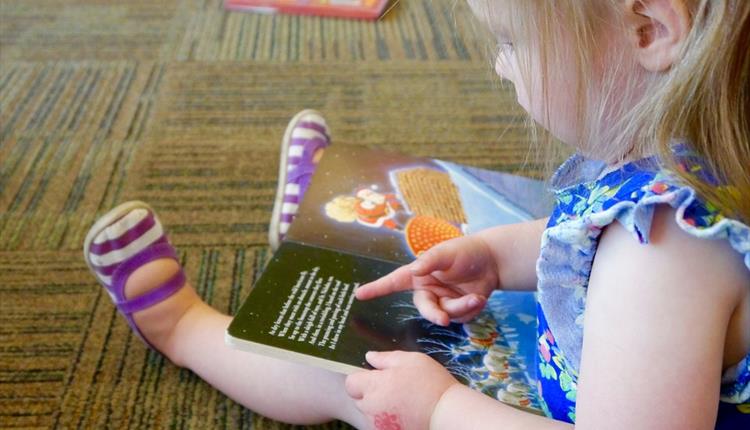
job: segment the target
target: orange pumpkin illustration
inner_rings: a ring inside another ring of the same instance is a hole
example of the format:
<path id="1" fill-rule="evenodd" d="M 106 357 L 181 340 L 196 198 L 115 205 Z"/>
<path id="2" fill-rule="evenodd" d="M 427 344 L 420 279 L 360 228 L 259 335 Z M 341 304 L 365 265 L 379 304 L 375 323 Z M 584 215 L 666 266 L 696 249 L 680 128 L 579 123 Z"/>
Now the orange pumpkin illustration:
<path id="1" fill-rule="evenodd" d="M 405 228 L 404 232 L 407 244 L 413 255 L 418 256 L 437 244 L 450 239 L 462 236 L 461 230 L 451 223 L 441 219 L 423 215 L 418 215 L 409 220 Z"/>

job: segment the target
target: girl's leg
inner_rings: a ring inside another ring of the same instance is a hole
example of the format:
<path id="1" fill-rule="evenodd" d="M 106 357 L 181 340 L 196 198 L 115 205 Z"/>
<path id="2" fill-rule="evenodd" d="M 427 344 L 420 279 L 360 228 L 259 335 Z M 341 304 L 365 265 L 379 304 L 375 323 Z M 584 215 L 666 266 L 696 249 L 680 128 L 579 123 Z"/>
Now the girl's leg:
<path id="1" fill-rule="evenodd" d="M 149 342 L 176 364 L 190 369 L 211 385 L 248 408 L 270 418 L 294 424 L 311 424 L 340 419 L 360 428 L 365 427 L 365 421 L 345 392 L 343 375 L 233 349 L 224 344 L 224 334 L 231 318 L 213 309 L 200 299 L 192 287 L 188 284 L 170 298 L 134 315 L 135 322 Z M 126 294 L 138 295 L 157 285 L 159 281 L 168 279 L 179 268 L 174 260 L 158 260 L 143 267 L 134 273 L 126 285 Z"/>
<path id="2" fill-rule="evenodd" d="M 224 344 L 224 335 L 231 318 L 220 313 L 203 302 L 192 287 L 180 277 L 181 269 L 157 219 L 146 205 L 138 202 L 131 202 L 114 209 L 95 225 L 87 238 L 84 252 L 89 266 L 128 317 L 129 321 L 151 346 L 164 354 L 178 366 L 189 368 L 210 384 L 243 405 L 269 418 L 296 424 L 310 424 L 340 419 L 360 428 L 367 427 L 366 422 L 344 390 L 344 376 L 319 369 L 295 364 L 229 348 Z"/>

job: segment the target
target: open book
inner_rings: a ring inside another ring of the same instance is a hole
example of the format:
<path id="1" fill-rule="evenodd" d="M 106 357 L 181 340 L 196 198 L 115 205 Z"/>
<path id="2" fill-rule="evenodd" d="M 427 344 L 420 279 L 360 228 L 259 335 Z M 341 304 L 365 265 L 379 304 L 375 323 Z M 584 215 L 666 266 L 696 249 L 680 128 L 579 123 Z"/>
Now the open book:
<path id="1" fill-rule="evenodd" d="M 379 18 L 386 13 L 386 8 L 390 3 L 392 8 L 399 0 L 352 0 L 224 0 L 225 9 L 263 13 L 277 13 L 297 15 L 314 15 L 319 16 L 374 20 Z"/>
<path id="2" fill-rule="evenodd" d="M 362 302 L 353 299 L 356 287 L 391 272 L 439 242 L 496 225 L 519 222 L 548 215 L 550 198 L 541 182 L 517 176 L 463 166 L 447 162 L 361 148 L 331 146 L 325 152 L 288 234 L 232 321 L 226 333 L 226 343 L 237 348 L 346 373 L 369 367 L 363 357 L 368 350 L 400 350 L 425 352 L 438 361 L 464 383 L 511 405 L 538 410 L 535 373 L 536 342 L 536 301 L 533 293 L 497 291 L 489 298 L 486 310 L 472 322 L 441 327 L 422 319 L 407 292 Z"/>

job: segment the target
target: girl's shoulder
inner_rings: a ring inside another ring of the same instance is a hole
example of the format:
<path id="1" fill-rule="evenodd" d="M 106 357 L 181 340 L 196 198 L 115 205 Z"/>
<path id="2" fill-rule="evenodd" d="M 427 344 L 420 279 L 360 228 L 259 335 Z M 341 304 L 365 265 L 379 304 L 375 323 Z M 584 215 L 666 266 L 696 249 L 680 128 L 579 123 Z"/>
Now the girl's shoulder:
<path id="1" fill-rule="evenodd" d="M 605 165 L 576 155 L 563 164 L 551 181 L 556 198 L 556 205 L 543 239 L 541 261 L 538 265 L 539 288 L 546 296 L 539 296 L 544 311 L 555 309 L 546 302 L 564 303 L 566 298 L 571 303 L 569 315 L 555 311 L 549 311 L 550 326 L 569 327 L 568 321 L 582 319 L 585 301 L 575 300 L 587 296 L 588 282 L 595 253 L 598 261 L 614 261 L 616 267 L 622 267 L 624 255 L 648 254 L 665 251 L 665 234 L 676 240 L 666 241 L 679 246 L 667 249 L 676 262 L 673 266 L 682 272 L 701 271 L 700 267 L 708 267 L 705 273 L 713 273 L 733 257 L 732 249 L 745 265 L 732 265 L 732 277 L 726 272 L 718 273 L 715 279 L 741 279 L 730 284 L 747 285 L 750 269 L 750 226 L 745 222 L 727 216 L 716 207 L 699 196 L 695 189 L 687 185 L 675 174 L 652 157 L 628 163 L 615 170 L 602 174 Z M 750 401 L 750 354 L 725 372 L 721 398 L 726 402 L 739 403 Z M 678 154 L 677 164 L 712 186 L 721 186 L 697 158 Z M 565 253 L 565 260 L 577 270 L 566 281 L 584 273 L 578 288 L 557 288 L 560 276 L 557 254 Z M 609 250 L 616 249 L 617 258 L 609 259 L 597 254 L 604 235 L 615 240 L 617 246 L 606 246 Z M 626 239 L 629 234 L 642 244 L 655 243 L 655 249 L 634 247 Z M 565 351 L 576 369 L 581 361 L 574 347 Z M 601 233 L 616 220 L 623 228 L 611 229 L 621 232 L 614 236 Z M 655 258 L 639 265 L 653 273 Z M 578 337 L 567 343 L 579 346 L 583 336 L 578 332 Z M 710 241 L 699 241 L 680 235 L 680 230 L 697 239 L 718 239 Z M 558 330 L 557 338 L 562 346 L 566 333 Z M 630 268 L 640 264 L 624 264 Z M 724 247 L 727 241 L 732 250 Z"/>
<path id="2" fill-rule="evenodd" d="M 750 228 L 746 223 L 727 217 L 712 205 L 702 200 L 694 189 L 680 181 L 679 177 L 663 167 L 654 159 L 643 159 L 626 164 L 615 170 L 602 174 L 606 166 L 576 155 L 562 165 L 551 181 L 557 203 L 542 239 L 537 269 L 540 308 L 561 350 L 572 369 L 579 369 L 583 339 L 583 316 L 588 302 L 588 289 L 596 260 L 600 275 L 607 272 L 606 268 L 625 269 L 629 273 L 654 273 L 658 269 L 674 275 L 677 270 L 684 274 L 701 266 L 718 263 L 708 268 L 720 267 L 738 253 L 742 263 L 731 268 L 738 273 L 731 279 L 746 279 L 750 270 Z M 747 401 L 750 394 L 750 356 L 736 366 L 737 374 L 726 374 L 726 385 L 722 391 L 724 401 Z M 688 162 L 685 167 L 711 181 L 711 176 Z M 679 247 L 665 247 L 667 235 L 671 244 L 678 243 Z M 616 220 L 619 228 L 607 229 Z M 637 243 L 653 243 L 648 248 Z M 687 232 L 691 237 L 681 235 L 680 231 Z M 723 272 L 716 277 L 727 278 Z M 694 239 L 723 239 L 712 241 Z M 709 252 L 719 248 L 722 252 Z"/>
<path id="3" fill-rule="evenodd" d="M 631 162 L 605 174 L 596 174 L 603 169 L 603 165 L 587 160 L 580 156 L 575 156 L 564 163 L 552 179 L 552 185 L 556 198 L 556 207 L 550 219 L 550 226 L 573 221 L 577 224 L 584 224 L 589 227 L 602 228 L 617 220 L 642 243 L 648 243 L 656 208 L 667 204 L 674 209 L 674 220 L 681 229 L 692 236 L 708 239 L 728 239 L 733 248 L 743 256 L 746 266 L 750 271 L 750 227 L 742 221 L 725 216 L 718 208 L 702 199 L 693 188 L 687 185 L 674 173 L 666 169 L 654 157 Z M 696 158 L 684 153 L 676 153 L 678 167 L 689 172 L 712 186 L 722 187 L 707 168 Z"/>

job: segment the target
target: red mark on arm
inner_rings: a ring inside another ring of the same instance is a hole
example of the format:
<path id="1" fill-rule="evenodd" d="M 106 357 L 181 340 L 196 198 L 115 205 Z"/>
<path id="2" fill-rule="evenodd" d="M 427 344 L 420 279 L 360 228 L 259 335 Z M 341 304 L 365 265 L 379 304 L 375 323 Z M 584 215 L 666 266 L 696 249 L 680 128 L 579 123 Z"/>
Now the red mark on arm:
<path id="1" fill-rule="evenodd" d="M 374 423 L 376 429 L 379 430 L 402 430 L 402 429 L 398 415 L 383 412 L 378 414 L 374 418 L 375 422 Z"/>

